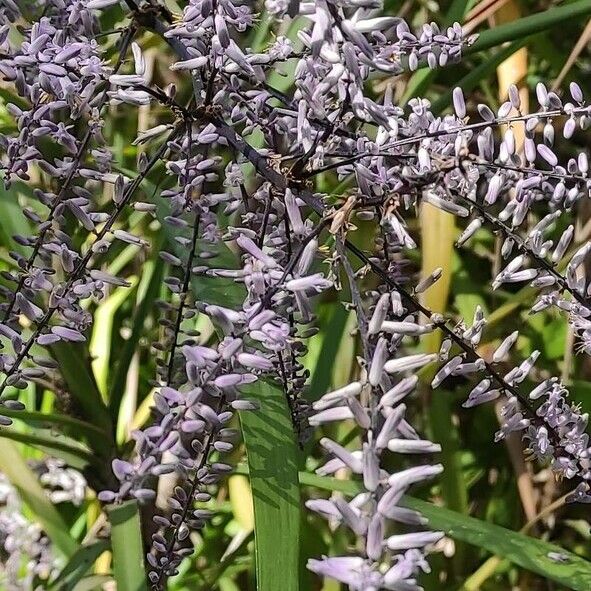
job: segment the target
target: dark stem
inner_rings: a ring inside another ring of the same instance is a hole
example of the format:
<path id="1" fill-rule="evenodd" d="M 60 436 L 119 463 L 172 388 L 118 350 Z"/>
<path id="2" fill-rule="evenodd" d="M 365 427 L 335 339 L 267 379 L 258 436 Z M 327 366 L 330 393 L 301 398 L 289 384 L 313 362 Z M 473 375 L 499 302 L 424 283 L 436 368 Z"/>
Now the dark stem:
<path id="1" fill-rule="evenodd" d="M 168 149 L 168 143 L 180 132 L 180 126 L 176 127 L 149 162 L 144 171 L 137 176 L 130 184 L 126 190 L 122 199 L 95 239 L 99 242 L 107 235 L 116 221 L 143 180 Z M 36 329 L 26 342 L 10 368 L 5 373 L 4 379 L 0 386 L 0 397 L 8 385 L 9 378 L 17 372 L 21 364 L 28 355 L 30 350 L 49 323 L 58 308 L 58 304 L 49 307 L 44 315 L 38 323 Z M 73 285 L 84 273 L 93 255 L 93 251 L 90 247 L 87 252 L 72 272 L 68 280 L 63 287 L 63 293 L 67 294 Z"/>
<path id="2" fill-rule="evenodd" d="M 460 194 L 453 192 L 454 196 L 458 197 L 470 207 L 477 210 L 479 216 L 481 217 L 496 230 L 512 240 L 515 244 L 519 251 L 528 256 L 537 266 L 550 274 L 555 279 L 561 290 L 569 293 L 581 304 L 586 307 L 591 307 L 591 302 L 577 291 L 571 288 L 563 275 L 557 271 L 555 267 L 542 257 L 536 254 L 528 247 L 523 239 L 503 222 L 489 213 L 483 205 Z"/>
<path id="3" fill-rule="evenodd" d="M 171 386 L 173 375 L 175 354 L 178 346 L 178 337 L 182 322 L 184 309 L 187 301 L 192 273 L 193 260 L 195 256 L 200 222 L 200 215 L 197 213 L 194 220 L 191 248 L 185 270 L 181 295 L 174 329 L 173 338 L 167 370 L 167 378 L 166 383 Z"/>
<path id="4" fill-rule="evenodd" d="M 40 231 L 32 251 L 22 271 L 17 285 L 13 293 L 7 308 L 4 313 L 3 322 L 7 322 L 12 314 L 16 301 L 17 294 L 21 292 L 24 287 L 28 272 L 32 269 L 38 254 L 44 243 L 44 240 L 51 227 L 51 222 L 54 218 L 55 212 L 64 199 L 79 169 L 84 154 L 90 143 L 92 136 L 91 128 L 89 127 L 82 140 L 72 163 L 69 171 L 58 193 L 52 203 L 44 226 Z M 116 73 L 120 68 L 136 31 L 135 26 L 132 25 L 126 29 L 126 33 L 123 39 L 121 48 L 113 72 Z M 102 110 L 107 100 L 108 85 L 99 102 L 98 108 Z"/>

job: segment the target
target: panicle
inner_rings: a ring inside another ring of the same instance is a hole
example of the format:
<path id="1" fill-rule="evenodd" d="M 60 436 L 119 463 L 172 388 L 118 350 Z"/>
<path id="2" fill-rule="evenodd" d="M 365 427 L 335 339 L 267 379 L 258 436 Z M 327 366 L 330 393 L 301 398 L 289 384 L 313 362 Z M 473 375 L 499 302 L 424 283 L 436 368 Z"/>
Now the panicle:
<path id="1" fill-rule="evenodd" d="M 278 18 L 302 16 L 297 42 L 278 35 L 266 49 L 254 51 L 241 42 L 258 17 L 248 2 L 190 0 L 169 25 L 153 10 L 153 30 L 170 48 L 172 84 L 162 90 L 153 81 L 133 21 L 123 30 L 112 61 L 100 41 L 100 11 L 118 4 L 113 0 L 50 0 L 38 21 L 22 29 L 24 39 L 15 47 L 9 34 L 20 13 L 13 0 L 4 0 L 0 9 L 0 74 L 23 100 L 6 106 L 16 132 L 0 136 L 0 168 L 6 185 L 18 180 L 30 183 L 36 168 L 56 182 L 34 192 L 35 203 L 23 210 L 33 229 L 26 235 L 16 236 L 11 269 L 3 272 L 0 293 L 0 404 L 11 411 L 23 406 L 4 394 L 60 372 L 53 362 L 36 354 L 39 347 L 87 341 L 93 320 L 88 303 L 131 284 L 123 274 L 111 274 L 104 264 L 114 243 L 137 252 L 153 247 L 130 227 L 124 212 L 162 220 L 167 241 L 157 254 L 166 269 L 166 295 L 159 303 L 159 339 L 151 345 L 156 363 L 151 422 L 134 432 L 135 452 L 111 462 L 115 484 L 98 495 L 106 503 L 131 498 L 154 505 L 159 477 L 177 480 L 166 511 L 156 513 L 149 560 L 152 588 L 161 590 L 193 549 L 189 534 L 208 522 L 215 487 L 232 469 L 225 456 L 235 448 L 238 433 L 229 425 L 235 413 L 258 410 L 257 383 L 265 380 L 283 391 L 299 443 L 304 444 L 314 427 L 342 420 L 352 421 L 360 431 L 360 444 L 349 448 L 323 436 L 319 444 L 331 457 L 317 472 L 323 475 L 346 469 L 364 484 L 355 498 L 311 499 L 307 507 L 356 535 L 358 554 L 309 560 L 308 568 L 358 590 L 421 590 L 416 576 L 429 570 L 425 554 L 444 534 L 429 530 L 426 518 L 404 506 L 403 496 L 411 486 L 437 477 L 443 466 L 427 459 L 441 447 L 421 437 L 411 424 L 412 396 L 419 374 L 433 368 L 432 388 L 455 376 L 472 381 L 464 408 L 504 397 L 497 441 L 516 431 L 526 440 L 531 453 L 562 477 L 583 479 L 570 500 L 589 502 L 587 415 L 568 401 L 568 392 L 557 378 L 538 379 L 537 350 L 516 365 L 505 366 L 521 348 L 517 330 L 500 341 L 488 360 L 477 349 L 487 328 L 484 310 L 477 306 L 472 320 L 453 325 L 424 306 L 420 297 L 444 277 L 441 268 L 415 282 L 404 254 L 418 247 L 407 219 L 418 206 L 434 207 L 465 222 L 458 247 L 477 239 L 480 228 L 491 228 L 501 239 L 502 264 L 492 288 L 528 283 L 538 293 L 531 314 L 552 308 L 568 317 L 582 352 L 591 353 L 591 289 L 584 272 L 591 243 L 579 244 L 567 216 L 591 191 L 587 153 L 581 150 L 565 160 L 557 143 L 590 126 L 589 106 L 576 82 L 563 99 L 540 82 L 534 91 L 540 108 L 526 115 L 515 85 L 496 112 L 454 88 L 450 113 L 437 115 L 428 99 L 415 97 L 403 108 L 395 104 L 391 85 L 379 100 L 367 89 L 369 79 L 455 63 L 472 40 L 457 22 L 445 28 L 429 22 L 414 32 L 402 18 L 379 15 L 377 0 L 266 0 L 266 11 Z M 309 402 L 307 396 L 306 341 L 319 331 L 315 302 L 346 279 L 361 349 L 356 379 Z M 131 113 L 154 104 L 168 114 L 137 134 L 138 175 L 121 174 L 102 132 L 108 107 Z M 312 189 L 315 176 L 331 172 L 350 187 L 341 199 Z M 44 473 L 45 482 L 71 488 L 72 501 L 80 496 L 83 481 L 55 466 Z M 157 204 L 142 190 L 144 181 L 160 163 L 167 179 Z M 375 232 L 375 248 L 367 255 L 349 236 L 368 221 Z M 268 85 L 269 76 L 290 63 L 292 89 L 284 93 Z M 436 330 L 445 337 L 438 351 L 416 349 Z M 180 105 L 177 83 L 191 87 L 190 102 Z M 379 279 L 366 294 L 361 287 L 368 272 Z M 392 453 L 404 467 L 388 473 Z M 349 256 L 363 264 L 355 270 Z"/>

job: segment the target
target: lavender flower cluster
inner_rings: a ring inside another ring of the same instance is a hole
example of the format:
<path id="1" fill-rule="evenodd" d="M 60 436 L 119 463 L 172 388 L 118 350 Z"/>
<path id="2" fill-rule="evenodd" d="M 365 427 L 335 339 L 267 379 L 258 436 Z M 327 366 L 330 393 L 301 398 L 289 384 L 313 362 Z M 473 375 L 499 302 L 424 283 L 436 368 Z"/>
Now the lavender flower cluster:
<path id="1" fill-rule="evenodd" d="M 418 590 L 417 574 L 428 569 L 424 550 L 443 536 L 428 530 L 425 518 L 399 504 L 408 487 L 439 475 L 441 464 L 424 463 L 389 474 L 383 464 L 387 453 L 432 455 L 440 446 L 422 438 L 407 420 L 404 400 L 417 385 L 416 371 L 431 363 L 441 364 L 431 385 L 435 388 L 453 375 L 475 379 L 466 408 L 505 396 L 498 440 L 520 431 L 532 453 L 562 477 L 581 480 L 573 500 L 590 501 L 588 423 L 557 378 L 547 378 L 531 389 L 522 386 L 532 374 L 538 351 L 509 371 L 500 368 L 519 334 L 508 335 L 487 362 L 477 351 L 487 320 L 478 308 L 471 324 L 452 324 L 420 303 L 419 296 L 442 276 L 438 269 L 413 287 L 401 280 L 401 254 L 417 247 L 405 220 L 422 201 L 468 222 L 457 244 L 464 245 L 484 225 L 500 235 L 505 265 L 492 284 L 529 283 L 540 292 L 531 312 L 553 307 L 567 314 L 584 352 L 591 352 L 591 289 L 582 270 L 591 245 L 575 245 L 572 224 L 555 241 L 552 234 L 582 198 L 591 196 L 587 154 L 580 152 L 561 165 L 554 149 L 557 120 L 564 139 L 589 127 L 591 115 L 580 88 L 572 83 L 568 100 L 537 84 L 538 111 L 524 114 L 516 87 L 496 113 L 483 104 L 470 111 L 460 88 L 453 91 L 453 113 L 437 117 L 427 99 L 413 98 L 404 109 L 395 104 L 391 86 L 377 102 L 366 89 L 371 76 L 389 77 L 424 66 L 440 68 L 461 58 L 462 48 L 473 42 L 457 23 L 445 30 L 431 22 L 415 35 L 401 18 L 379 16 L 379 0 L 266 0 L 266 10 L 279 18 L 301 16 L 306 23 L 294 41 L 280 35 L 262 52 L 242 47 L 242 34 L 254 25 L 257 16 L 250 4 L 232 0 L 190 0 L 177 16 L 156 1 L 123 1 L 127 24 L 117 44 L 117 57 L 109 62 L 100 41 L 102 11 L 118 11 L 119 0 L 45 0 L 41 18 L 24 30 L 24 39 L 13 43 L 18 7 L 9 0 L 0 9 L 0 72 L 28 106 L 7 105 L 18 132 L 0 138 L 2 175 L 7 186 L 16 178 L 29 182 L 38 169 L 50 181 L 34 191 L 38 203 L 24 210 L 35 230 L 15 239 L 29 254 L 11 253 L 15 269 L 3 272 L 0 335 L 5 346 L 0 356 L 0 401 L 8 407 L 22 407 L 7 394 L 60 368 L 39 350 L 60 341 L 84 341 L 93 319 L 84 303 L 128 282 L 103 271 L 105 256 L 115 240 L 146 249 L 150 245 L 126 226 L 127 209 L 153 216 L 157 205 L 140 197 L 143 180 L 162 162 L 172 188 L 160 192 L 168 207 L 164 222 L 171 241 L 159 254 L 170 270 L 164 282 L 171 295 L 159 303 L 164 337 L 152 346 L 158 358 L 152 424 L 134 433 L 135 455 L 112 462 L 118 487 L 100 492 L 101 501 L 118 502 L 129 497 L 153 504 L 159 476 L 174 473 L 178 483 L 168 501 L 169 510 L 154 517 L 149 579 L 160 590 L 192 551 L 189 532 L 202 527 L 211 513 L 199 504 L 210 500 L 212 487 L 232 470 L 224 456 L 234 449 L 237 433 L 229 425 L 236 411 L 256 410 L 256 381 L 275 380 L 284 391 L 298 438 L 303 443 L 314 426 L 353 419 L 362 433 L 362 448 L 352 451 L 325 437 L 320 444 L 330 456 L 320 474 L 346 470 L 362 478 L 365 491 L 349 502 L 339 497 L 308 502 L 310 509 L 351 529 L 361 542 L 357 555 L 311 560 L 308 568 L 359 590 Z M 358 379 L 310 404 L 304 397 L 306 340 L 317 331 L 313 297 L 339 285 L 345 275 L 363 346 Z M 152 104 L 160 106 L 167 116 L 134 140 L 142 149 L 135 178 L 122 175 L 102 134 L 107 108 L 134 109 Z M 190 101 L 181 104 L 175 84 L 162 89 L 150 82 L 137 31 L 147 28 L 169 46 L 174 75 L 191 87 Z M 234 305 L 195 296 L 204 280 L 241 284 L 243 299 Z M 438 353 L 408 353 L 406 340 L 442 330 L 444 341 Z M 332 172 L 348 186 L 342 200 L 313 189 L 316 176 Z M 367 253 L 355 245 L 355 221 L 375 221 L 376 251 Z M 288 94 L 273 87 L 269 76 L 294 61 L 293 90 Z M 198 317 L 207 317 L 215 328 L 215 342 L 203 340 L 194 325 Z M 362 293 L 362 277 L 369 271 L 379 280 L 370 293 Z M 523 150 L 516 141 L 516 128 L 523 127 Z M 85 238 L 72 240 L 72 223 Z M 77 138 L 74 126 L 88 130 Z M 349 256 L 362 264 L 355 270 Z"/>
<path id="2" fill-rule="evenodd" d="M 39 524 L 29 519 L 21 498 L 17 490 L 3 473 L 0 474 L 0 581 L 6 591 L 33 591 L 39 584 L 49 580 L 51 576 L 56 575 L 62 565 L 62 560 L 56 554 L 50 541 Z M 56 504 L 67 502 L 80 506 L 86 494 L 86 482 L 80 473 L 66 466 L 63 461 L 48 457 L 34 469 L 41 474 L 40 480 L 50 500 Z"/>
<path id="3" fill-rule="evenodd" d="M 418 336 L 435 330 L 435 325 L 420 325 L 403 305 L 397 292 L 384 290 L 375 304 L 371 318 L 367 322 L 361 298 L 356 294 L 355 279 L 350 267 L 346 264 L 361 334 L 364 350 L 362 379 L 321 397 L 314 405 L 315 414 L 309 420 L 314 425 L 347 419 L 353 419 L 365 434 L 361 450 L 351 451 L 326 437 L 320 440 L 322 447 L 334 457 L 317 471 L 325 476 L 344 469 L 362 476 L 365 490 L 349 502 L 335 495 L 331 500 L 312 500 L 307 503 L 308 508 L 351 529 L 362 541 L 363 553 L 359 556 L 332 557 L 309 561 L 308 568 L 319 574 L 337 579 L 353 589 L 419 589 L 416 578 L 420 571 L 430 571 L 422 550 L 443 538 L 443 532 L 416 531 L 417 527 L 426 527 L 427 521 L 420 513 L 399 505 L 400 501 L 411 485 L 433 478 L 444 470 L 441 464 L 417 465 L 391 474 L 381 466 L 382 456 L 388 451 L 398 454 L 429 454 L 441 451 L 440 445 L 421 438 L 405 418 L 406 406 L 403 401 L 414 389 L 418 381 L 416 375 L 402 377 L 405 373 L 447 356 L 447 345 L 437 354 L 422 354 L 395 356 L 405 335 Z M 387 536 L 389 522 L 410 526 L 410 533 L 397 533 Z"/>

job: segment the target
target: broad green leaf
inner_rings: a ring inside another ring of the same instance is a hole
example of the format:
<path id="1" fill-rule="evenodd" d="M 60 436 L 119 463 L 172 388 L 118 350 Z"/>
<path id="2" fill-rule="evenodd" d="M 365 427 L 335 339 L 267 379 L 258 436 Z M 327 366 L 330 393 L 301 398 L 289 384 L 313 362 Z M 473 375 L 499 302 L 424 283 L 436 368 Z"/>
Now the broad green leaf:
<path id="1" fill-rule="evenodd" d="M 450 537 L 484 549 L 491 553 L 505 558 L 515 564 L 576 591 L 588 591 L 591 587 L 591 562 L 584 559 L 552 543 L 532 538 L 505 528 L 405 495 L 401 504 L 407 507 L 421 512 L 429 521 L 429 528 L 443 531 Z M 360 482 L 338 480 L 334 478 L 299 472 L 300 484 L 354 496 L 363 490 Z M 559 562 L 548 557 L 552 553 L 562 555 L 563 559 Z"/>
<path id="2" fill-rule="evenodd" d="M 57 549 L 65 556 L 69 558 L 76 552 L 78 545 L 70 535 L 67 525 L 44 491 L 38 480 L 20 454 L 15 444 L 7 439 L 0 439 L 0 471 L 4 473 L 12 484 L 18 491 L 22 499 L 32 512 Z"/>
<path id="3" fill-rule="evenodd" d="M 327 328 L 323 331 L 322 338 L 322 342 L 317 351 L 316 358 L 312 367 L 310 368 L 312 373 L 309 390 L 310 394 L 309 399 L 313 401 L 316 400 L 326 393 L 331 385 L 334 361 L 337 357 L 337 354 L 349 315 L 348 311 L 343 307 L 339 301 L 330 305 L 327 321 L 322 323 Z M 309 361 L 307 357 L 305 365 L 310 366 Z"/>
<path id="4" fill-rule="evenodd" d="M 13 236 L 18 234 L 23 235 L 28 235 L 29 231 L 29 225 L 22 211 L 22 207 L 19 203 L 18 198 L 19 193 L 24 193 L 31 194 L 33 190 L 22 182 L 16 182 L 7 191 L 0 182 L 0 244 L 4 245 L 7 249 L 13 249 L 25 254 L 26 249 L 13 240 Z"/>
<path id="5" fill-rule="evenodd" d="M 248 463 L 251 489 L 254 503 L 257 591 L 298 591 L 299 534 L 300 522 L 300 498 L 298 481 L 297 448 L 288 407 L 283 393 L 280 389 L 261 380 L 244 393 L 260 401 L 261 409 L 255 412 L 240 412 L 240 418 Z"/>
<path id="6" fill-rule="evenodd" d="M 474 44 L 462 50 L 464 55 L 470 54 L 497 46 L 509 41 L 514 41 L 540 32 L 558 27 L 567 21 L 582 17 L 591 13 L 591 2 L 587 0 L 579 0 L 574 2 L 546 10 L 482 32 Z"/>
<path id="7" fill-rule="evenodd" d="M 110 546 L 108 540 L 98 540 L 90 544 L 83 545 L 75 552 L 56 578 L 52 582 L 48 587 L 49 591 L 73 591 L 79 581 L 81 581 L 95 561 L 104 551 L 108 550 Z"/>
<path id="8" fill-rule="evenodd" d="M 143 591 L 147 590 L 146 581 L 146 571 L 144 565 L 144 555 L 138 504 L 137 501 L 128 501 L 118 505 L 111 505 L 105 508 L 111 524 L 111 543 L 113 558 L 113 572 L 117 587 L 117 591 Z"/>

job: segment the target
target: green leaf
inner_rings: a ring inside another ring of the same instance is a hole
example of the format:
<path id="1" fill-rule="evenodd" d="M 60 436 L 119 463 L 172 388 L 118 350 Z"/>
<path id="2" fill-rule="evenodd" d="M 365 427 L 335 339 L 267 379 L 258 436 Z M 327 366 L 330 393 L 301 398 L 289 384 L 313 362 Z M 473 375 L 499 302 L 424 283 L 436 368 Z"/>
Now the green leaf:
<path id="1" fill-rule="evenodd" d="M 161 259 L 157 259 L 156 263 L 150 266 L 150 273 L 146 290 L 134 314 L 132 323 L 132 331 L 117 359 L 112 382 L 109 389 L 109 405 L 114 421 L 117 417 L 125 389 L 127 375 L 135 350 L 144 330 L 145 319 L 153 309 L 154 303 L 162 286 L 164 264 Z"/>
<path id="2" fill-rule="evenodd" d="M 83 579 L 90 568 L 101 554 L 110 548 L 108 540 L 98 540 L 93 543 L 81 546 L 72 556 L 68 562 L 55 579 L 48 587 L 49 591 L 73 591 L 77 583 Z"/>
<path id="3" fill-rule="evenodd" d="M 420 511 L 429 519 L 430 527 L 445 531 L 450 537 L 485 549 L 492 553 L 506 558 L 515 564 L 576 591 L 588 591 L 591 587 L 591 562 L 548 542 L 532 538 L 493 524 L 459 514 L 454 512 L 417 499 L 406 498 L 404 504 L 410 508 Z M 565 561 L 560 563 L 547 557 L 549 553 L 558 553 L 564 555 Z"/>
<path id="4" fill-rule="evenodd" d="M 147 590 L 144 562 L 144 557 L 138 503 L 134 500 L 117 505 L 110 505 L 105 508 L 111 524 L 111 543 L 113 558 L 113 571 L 118 591 L 143 591 Z"/>
<path id="5" fill-rule="evenodd" d="M 561 25 L 566 21 L 582 17 L 591 13 L 591 2 L 587 0 L 580 0 L 547 10 L 522 18 L 510 23 L 492 28 L 482 32 L 476 42 L 471 46 L 464 49 L 462 54 L 467 55 L 497 46 L 509 41 L 514 41 Z"/>
<path id="6" fill-rule="evenodd" d="M 83 470 L 88 464 L 93 464 L 97 467 L 101 466 L 102 462 L 82 444 L 78 444 L 75 440 L 67 438 L 64 436 L 49 436 L 42 434 L 23 433 L 12 429 L 4 428 L 0 430 L 0 439 L 5 439 L 23 443 L 47 452 L 48 454 L 53 455 L 62 459 L 69 465 L 79 470 Z"/>
<path id="7" fill-rule="evenodd" d="M 317 353 L 317 357 L 314 361 L 314 367 L 311 378 L 308 397 L 311 401 L 315 401 L 328 391 L 331 385 L 333 369 L 333 362 L 337 357 L 338 350 L 341 343 L 341 339 L 345 329 L 349 315 L 347 310 L 338 302 L 330 305 L 330 314 L 326 322 L 322 323 L 326 326 L 325 334 L 321 345 Z"/>
<path id="8" fill-rule="evenodd" d="M 27 236 L 30 230 L 27 220 L 23 214 L 22 208 L 19 202 L 18 197 L 19 193 L 32 194 L 32 189 L 21 182 L 16 182 L 8 190 L 4 188 L 3 184 L 0 185 L 0 243 L 8 249 L 13 249 L 21 253 L 27 252 L 25 248 L 14 241 L 13 236 L 18 234 Z"/>
<path id="9" fill-rule="evenodd" d="M 453 87 L 460 87 L 466 94 L 476 88 L 481 81 L 489 76 L 500 64 L 526 44 L 526 39 L 520 39 L 503 48 L 481 64 L 472 70 L 465 76 L 455 83 Z M 438 114 L 451 104 L 452 98 L 453 88 L 451 88 L 433 103 L 432 108 L 433 113 Z"/>
<path id="10" fill-rule="evenodd" d="M 89 433 L 94 437 L 101 437 L 104 442 L 105 433 L 101 429 L 90 423 L 66 415 L 36 411 L 17 410 L 2 408 L 2 415 L 23 421 L 27 425 L 39 428 L 53 425 L 62 427 L 65 430 L 69 430 L 81 438 L 90 437 Z"/>
<path id="11" fill-rule="evenodd" d="M 57 510 L 47 496 L 40 483 L 18 451 L 16 445 L 7 439 L 0 439 L 0 471 L 4 473 L 14 487 L 16 487 L 22 499 L 33 513 L 57 549 L 68 558 L 74 555 L 78 547 L 77 543 L 70 535 L 68 528 Z"/>
<path id="12" fill-rule="evenodd" d="M 259 381 L 245 393 L 259 401 L 262 407 L 257 412 L 240 412 L 240 419 L 247 456 L 254 507 L 257 591 L 298 591 L 298 580 L 300 510 L 300 500 L 297 463 L 297 448 L 288 407 L 283 392 L 275 386 Z"/>
<path id="13" fill-rule="evenodd" d="M 113 426 L 110 415 L 101 395 L 92 371 L 88 350 L 85 343 L 70 343 L 62 341 L 51 346 L 51 353 L 59 364 L 60 370 L 70 393 L 77 402 L 85 418 L 105 431 L 112 440 Z"/>
<path id="14" fill-rule="evenodd" d="M 527 536 L 487 522 L 452 511 L 425 501 L 405 496 L 401 504 L 407 507 L 421 512 L 429 521 L 429 528 L 443 531 L 450 537 L 484 549 L 491 553 L 505 558 L 515 564 L 576 591 L 588 591 L 591 587 L 591 562 L 584 559 L 554 544 Z M 334 478 L 300 472 L 299 477 L 301 484 L 332 491 L 337 491 L 352 496 L 362 491 L 362 486 L 360 482 L 338 480 Z M 558 562 L 548 558 L 548 553 L 557 553 L 564 557 L 564 561 Z"/>

